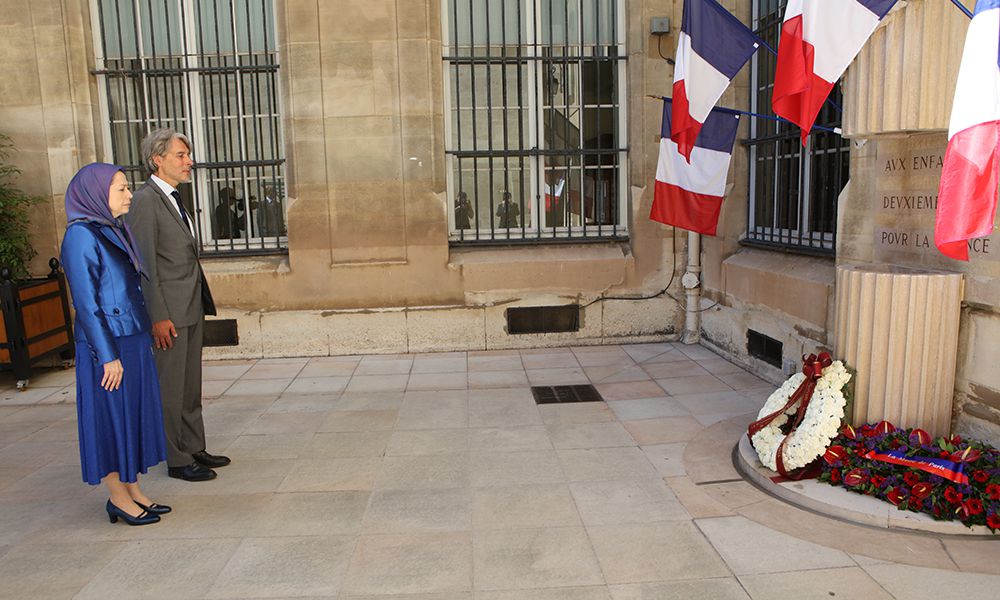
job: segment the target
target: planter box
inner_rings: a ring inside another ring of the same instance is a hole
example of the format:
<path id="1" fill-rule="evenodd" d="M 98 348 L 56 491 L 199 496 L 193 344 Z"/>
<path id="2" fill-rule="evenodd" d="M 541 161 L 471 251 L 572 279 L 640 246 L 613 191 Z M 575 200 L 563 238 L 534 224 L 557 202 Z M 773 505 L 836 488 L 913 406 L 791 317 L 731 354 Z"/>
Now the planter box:
<path id="1" fill-rule="evenodd" d="M 0 281 L 0 302 L 3 318 L 0 322 L 0 370 L 13 370 L 19 390 L 27 386 L 33 363 L 58 353 L 66 365 L 74 358 L 74 343 L 66 283 L 63 275 L 58 269 L 60 263 L 54 258 L 49 262 L 53 270 L 48 277 L 16 281 L 8 280 Z"/>

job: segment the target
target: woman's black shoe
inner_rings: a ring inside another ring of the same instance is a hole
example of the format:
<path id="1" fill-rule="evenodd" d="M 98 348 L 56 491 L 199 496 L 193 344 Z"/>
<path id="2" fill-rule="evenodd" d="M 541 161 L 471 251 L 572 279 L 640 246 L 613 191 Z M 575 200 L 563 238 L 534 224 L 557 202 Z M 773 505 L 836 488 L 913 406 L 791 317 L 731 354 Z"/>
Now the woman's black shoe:
<path id="1" fill-rule="evenodd" d="M 145 510 L 137 517 L 130 515 L 113 504 L 109 498 L 106 505 L 106 509 L 111 523 L 116 523 L 120 517 L 123 520 L 129 525 L 134 526 L 152 524 L 160 521 L 160 515 L 152 514 Z"/>
<path id="2" fill-rule="evenodd" d="M 161 515 L 165 514 L 170 513 L 172 509 L 170 506 L 153 503 L 148 506 L 141 503 L 137 501 L 133 500 L 138 506 L 149 513 L 156 515 Z"/>

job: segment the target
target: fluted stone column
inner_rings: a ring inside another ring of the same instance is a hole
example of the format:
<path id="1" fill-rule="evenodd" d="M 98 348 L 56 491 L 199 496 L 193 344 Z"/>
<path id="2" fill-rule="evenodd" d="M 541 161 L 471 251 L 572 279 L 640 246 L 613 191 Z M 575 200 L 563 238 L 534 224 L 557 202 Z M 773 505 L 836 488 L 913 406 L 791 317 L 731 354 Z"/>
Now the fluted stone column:
<path id="1" fill-rule="evenodd" d="M 899 427 L 920 427 L 935 436 L 950 434 L 957 357 L 960 309 L 963 292 L 962 274 L 912 270 L 898 267 L 870 265 L 841 265 L 837 267 L 836 355 L 857 371 L 854 396 L 853 423 L 877 422 L 884 419 Z"/>

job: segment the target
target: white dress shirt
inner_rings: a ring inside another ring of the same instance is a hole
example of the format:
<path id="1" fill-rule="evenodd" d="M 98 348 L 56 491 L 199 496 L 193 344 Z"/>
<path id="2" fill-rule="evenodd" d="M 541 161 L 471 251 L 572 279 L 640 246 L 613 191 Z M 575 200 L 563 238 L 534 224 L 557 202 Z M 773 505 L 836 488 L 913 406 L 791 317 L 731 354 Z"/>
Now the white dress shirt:
<path id="1" fill-rule="evenodd" d="M 181 213 L 172 194 L 178 190 L 155 175 L 151 175 L 151 179 L 166 195 L 171 201 L 169 204 L 180 217 Z M 193 237 L 195 234 L 193 227 L 192 215 L 188 213 L 188 225 Z"/>

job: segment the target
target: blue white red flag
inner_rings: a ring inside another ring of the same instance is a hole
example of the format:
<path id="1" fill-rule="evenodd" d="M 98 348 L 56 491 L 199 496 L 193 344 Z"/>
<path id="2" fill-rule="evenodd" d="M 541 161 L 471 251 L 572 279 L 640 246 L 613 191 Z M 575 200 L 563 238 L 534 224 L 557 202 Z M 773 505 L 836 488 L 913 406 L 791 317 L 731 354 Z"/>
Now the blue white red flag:
<path id="1" fill-rule="evenodd" d="M 650 218 L 655 221 L 708 235 L 715 235 L 725 190 L 730 161 L 739 121 L 739 113 L 714 108 L 707 116 L 691 151 L 692 160 L 688 162 L 680 152 L 677 143 L 671 139 L 672 126 L 671 122 L 672 104 L 671 99 L 664 99 L 659 156 L 656 176 L 654 197 Z"/>
<path id="2" fill-rule="evenodd" d="M 684 0 L 682 22 L 675 59 L 673 91 L 672 139 L 677 144 L 679 151 L 689 162 L 696 138 L 710 112 L 737 73 L 759 47 L 758 37 L 744 24 L 713 0 Z"/>
<path id="3" fill-rule="evenodd" d="M 998 197 L 998 169 L 1000 165 L 1000 0 L 979 0 L 968 30 L 952 108 L 948 142 L 943 165 L 936 212 L 935 244 L 943 254 L 955 259 L 968 260 L 968 239 L 988 236 L 992 232 Z"/>
<path id="4" fill-rule="evenodd" d="M 897 0 L 788 0 L 780 37 L 772 101 L 774 113 L 800 126 L 803 147 L 821 108 L 833 87 L 856 56 L 882 19 L 894 5 Z"/>
<path id="5" fill-rule="evenodd" d="M 545 192 L 545 211 L 552 211 L 558 200 L 562 195 L 565 184 L 565 178 L 560 178 L 557 184 L 553 186 L 548 183 L 544 184 Z"/>

